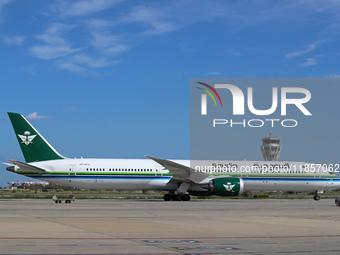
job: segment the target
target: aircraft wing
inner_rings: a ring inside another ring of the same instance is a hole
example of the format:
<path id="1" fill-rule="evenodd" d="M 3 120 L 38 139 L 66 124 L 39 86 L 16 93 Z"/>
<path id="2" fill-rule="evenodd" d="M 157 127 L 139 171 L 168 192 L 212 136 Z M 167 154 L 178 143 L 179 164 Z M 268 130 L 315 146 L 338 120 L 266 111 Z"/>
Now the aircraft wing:
<path id="1" fill-rule="evenodd" d="M 46 173 L 47 171 L 41 168 L 33 166 L 29 164 L 24 163 L 19 161 L 12 160 L 8 160 L 8 161 L 22 169 L 21 171 L 31 171 L 37 173 Z"/>
<path id="2" fill-rule="evenodd" d="M 178 180 L 184 182 L 193 182 L 197 184 L 204 184 L 209 182 L 212 178 L 210 174 L 202 172 L 197 172 L 193 169 L 189 167 L 175 162 L 170 160 L 162 159 L 149 156 L 145 156 L 148 158 L 153 160 L 164 167 L 165 169 L 169 170 L 169 172 L 173 174 L 173 178 L 172 179 Z"/>

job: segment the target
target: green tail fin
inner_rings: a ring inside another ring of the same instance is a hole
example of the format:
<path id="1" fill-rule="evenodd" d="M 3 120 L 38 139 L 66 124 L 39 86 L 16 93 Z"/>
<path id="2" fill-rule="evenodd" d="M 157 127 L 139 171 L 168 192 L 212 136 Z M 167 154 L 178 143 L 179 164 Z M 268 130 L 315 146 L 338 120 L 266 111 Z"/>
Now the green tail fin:
<path id="1" fill-rule="evenodd" d="M 27 163 L 42 161 L 60 159 L 64 159 L 64 157 L 59 154 L 40 134 L 21 114 L 15 113 L 8 113 L 10 119 L 16 135 L 26 162 Z"/>

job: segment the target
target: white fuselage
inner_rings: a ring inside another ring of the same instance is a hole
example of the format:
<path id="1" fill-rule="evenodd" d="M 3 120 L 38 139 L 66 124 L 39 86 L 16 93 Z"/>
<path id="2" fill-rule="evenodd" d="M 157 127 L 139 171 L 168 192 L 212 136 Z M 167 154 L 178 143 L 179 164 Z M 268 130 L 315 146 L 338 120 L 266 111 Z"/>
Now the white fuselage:
<path id="1" fill-rule="evenodd" d="M 43 161 L 29 164 L 43 169 L 48 172 L 41 174 L 29 172 L 25 173 L 25 169 L 20 168 L 15 172 L 34 178 L 53 183 L 76 187 L 91 189 L 147 190 L 177 190 L 181 182 L 174 179 L 172 180 L 173 175 L 161 165 L 149 159 L 82 159 L 67 159 Z M 171 161 L 209 174 L 209 178 L 202 184 L 192 184 L 187 191 L 205 191 L 202 187 L 208 181 L 215 178 L 224 178 L 233 177 L 242 178 L 244 182 L 244 190 L 261 191 L 290 191 L 321 190 L 334 188 L 340 186 L 339 178 L 328 170 L 326 166 L 315 167 L 315 164 L 300 162 L 279 162 L 257 161 L 221 161 L 215 160 L 201 161 L 179 160 L 173 160 Z M 195 165 L 189 165 L 194 162 Z"/>

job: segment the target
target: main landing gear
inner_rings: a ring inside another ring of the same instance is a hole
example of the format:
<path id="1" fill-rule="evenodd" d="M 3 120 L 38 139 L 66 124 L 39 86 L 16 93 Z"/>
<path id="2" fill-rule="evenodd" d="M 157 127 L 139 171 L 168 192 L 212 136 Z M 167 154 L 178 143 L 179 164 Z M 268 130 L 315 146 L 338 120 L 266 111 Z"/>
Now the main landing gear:
<path id="1" fill-rule="evenodd" d="M 189 194 L 183 194 L 177 193 L 177 194 L 173 192 L 168 193 L 163 196 L 164 201 L 190 201 L 190 197 L 191 198 Z"/>
<path id="2" fill-rule="evenodd" d="M 320 196 L 317 194 L 321 194 L 325 192 L 322 190 L 316 190 L 315 194 L 313 198 L 315 201 L 319 201 L 320 200 Z"/>
<path id="3" fill-rule="evenodd" d="M 320 200 L 320 196 L 317 194 L 315 195 L 314 195 L 313 199 L 316 201 Z"/>

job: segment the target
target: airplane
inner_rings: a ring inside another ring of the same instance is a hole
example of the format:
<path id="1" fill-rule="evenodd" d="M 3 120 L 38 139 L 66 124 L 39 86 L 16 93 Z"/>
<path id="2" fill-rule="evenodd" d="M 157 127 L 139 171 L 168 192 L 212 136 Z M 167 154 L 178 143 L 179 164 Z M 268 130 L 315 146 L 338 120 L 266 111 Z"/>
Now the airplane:
<path id="1" fill-rule="evenodd" d="M 333 173 L 338 171 L 339 165 L 325 165 L 302 162 L 280 161 L 271 162 L 267 161 L 201 160 L 196 161 L 184 160 L 168 160 L 145 155 L 146 159 L 111 159 L 89 158 L 67 158 L 58 153 L 45 139 L 27 120 L 22 114 L 8 112 L 8 114 L 26 162 L 8 160 L 13 164 L 5 170 L 44 181 L 73 187 L 91 189 L 132 190 L 152 190 L 167 191 L 163 198 L 166 201 L 190 201 L 190 195 L 201 196 L 215 195 L 228 197 L 239 196 L 245 191 L 315 191 L 314 200 L 320 200 L 319 194 L 328 189 L 333 189 L 340 186 L 340 179 Z M 195 165 L 189 164 L 195 161 Z"/>

